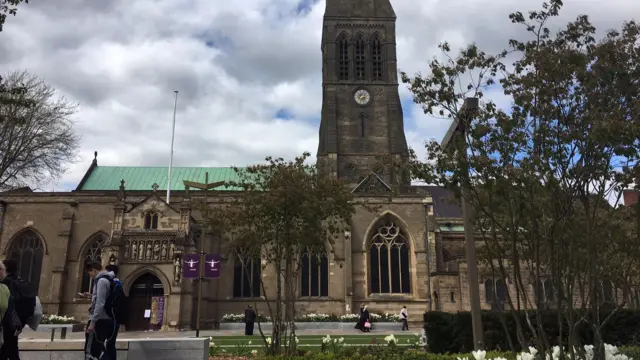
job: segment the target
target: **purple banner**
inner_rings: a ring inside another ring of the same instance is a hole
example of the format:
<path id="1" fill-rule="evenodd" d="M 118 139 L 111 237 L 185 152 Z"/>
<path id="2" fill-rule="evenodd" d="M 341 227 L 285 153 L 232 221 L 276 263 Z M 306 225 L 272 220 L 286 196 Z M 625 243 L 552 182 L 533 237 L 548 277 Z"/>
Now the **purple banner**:
<path id="1" fill-rule="evenodd" d="M 200 254 L 184 254 L 183 261 L 183 278 L 188 279 L 194 279 L 199 277 L 200 267 Z"/>
<path id="2" fill-rule="evenodd" d="M 220 278 L 220 254 L 205 254 L 205 263 L 204 278 Z"/>
<path id="3" fill-rule="evenodd" d="M 158 325 L 161 326 L 163 325 L 164 321 L 164 296 L 160 296 L 158 300 L 158 317 L 157 315 L 158 321 Z"/>

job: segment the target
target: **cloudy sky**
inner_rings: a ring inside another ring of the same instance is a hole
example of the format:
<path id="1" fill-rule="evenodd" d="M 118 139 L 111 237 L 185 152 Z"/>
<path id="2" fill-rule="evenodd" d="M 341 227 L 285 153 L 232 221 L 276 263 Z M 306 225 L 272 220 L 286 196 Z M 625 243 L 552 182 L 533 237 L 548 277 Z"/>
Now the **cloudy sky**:
<path id="1" fill-rule="evenodd" d="M 75 188 L 97 150 L 99 165 L 168 165 L 174 92 L 179 89 L 174 166 L 224 166 L 257 163 L 269 155 L 289 158 L 309 150 L 315 157 L 321 102 L 321 67 L 320 40 L 325 0 L 58 0 L 33 2 L 21 7 L 16 17 L 9 17 L 0 38 L 0 73 L 25 69 L 42 78 L 81 106 L 77 117 L 77 129 L 83 138 L 78 160 L 59 183 L 43 190 Z M 510 23 L 507 16 L 511 12 L 538 8 L 541 2 L 536 0 L 391 0 L 397 14 L 399 70 L 413 73 L 426 70 L 428 61 L 438 54 L 437 44 L 446 40 L 456 49 L 472 41 L 489 50 L 503 48 L 509 38 L 522 34 L 522 29 Z M 559 25 L 585 12 L 601 30 L 620 26 L 621 22 L 640 12 L 640 0 L 566 0 L 562 16 L 555 23 Z M 401 85 L 407 138 L 413 148 L 419 150 L 425 140 L 442 138 L 449 124 L 446 120 L 427 118 L 412 101 L 409 92 Z"/>

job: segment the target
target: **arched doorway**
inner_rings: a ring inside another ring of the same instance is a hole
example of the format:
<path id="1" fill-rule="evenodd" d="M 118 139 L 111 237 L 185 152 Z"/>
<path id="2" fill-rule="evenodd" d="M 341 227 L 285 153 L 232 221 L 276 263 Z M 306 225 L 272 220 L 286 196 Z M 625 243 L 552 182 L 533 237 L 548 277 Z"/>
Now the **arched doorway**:
<path id="1" fill-rule="evenodd" d="M 136 280 L 130 287 L 128 299 L 129 304 L 127 310 L 128 315 L 126 324 L 128 331 L 143 331 L 149 329 L 149 320 L 144 317 L 145 310 L 151 309 L 153 297 L 164 295 L 164 289 L 162 283 L 158 277 L 150 273 L 145 273 L 136 279 Z"/>

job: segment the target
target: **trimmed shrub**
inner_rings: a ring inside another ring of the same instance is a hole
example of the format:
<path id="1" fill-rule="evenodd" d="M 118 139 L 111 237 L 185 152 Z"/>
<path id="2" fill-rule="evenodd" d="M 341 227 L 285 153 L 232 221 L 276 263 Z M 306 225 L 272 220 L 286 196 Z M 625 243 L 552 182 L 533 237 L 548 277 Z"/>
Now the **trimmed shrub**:
<path id="1" fill-rule="evenodd" d="M 430 351 L 437 354 L 454 353 L 466 353 L 473 350 L 473 340 L 471 316 L 470 312 L 447 313 L 441 312 L 429 312 L 424 314 L 425 330 Z M 522 350 L 517 339 L 515 321 L 512 312 L 493 312 L 483 311 L 482 316 L 485 346 L 486 350 L 511 351 L 510 340 L 517 351 Z M 632 310 L 623 309 L 615 312 L 602 329 L 603 342 L 617 346 L 634 346 L 640 344 L 640 312 Z M 553 345 L 557 344 L 560 332 L 556 310 L 541 311 L 541 319 L 537 318 L 535 311 L 528 312 L 529 318 L 534 328 L 540 322 L 547 336 L 549 343 Z M 593 330 L 583 321 L 577 328 L 578 341 L 582 344 L 593 344 Z M 531 331 L 527 325 L 524 311 L 518 315 L 522 325 L 524 336 L 530 347 L 535 345 Z M 568 328 L 563 318 L 563 342 L 567 342 Z M 602 311 L 600 318 L 605 319 L 611 313 Z"/>

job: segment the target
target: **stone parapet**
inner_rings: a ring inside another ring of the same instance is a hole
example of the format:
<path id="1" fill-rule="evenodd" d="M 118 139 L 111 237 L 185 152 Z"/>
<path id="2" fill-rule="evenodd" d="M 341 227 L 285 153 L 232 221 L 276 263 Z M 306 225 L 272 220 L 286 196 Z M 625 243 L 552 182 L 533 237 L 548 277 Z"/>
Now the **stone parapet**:
<path id="1" fill-rule="evenodd" d="M 116 343 L 117 354 L 119 360 L 183 360 L 208 359 L 209 338 L 162 338 L 160 339 L 119 339 Z M 20 351 L 21 359 L 26 360 L 84 360 L 84 340 L 61 340 L 53 342 L 46 340 L 27 340 L 20 342 Z"/>

